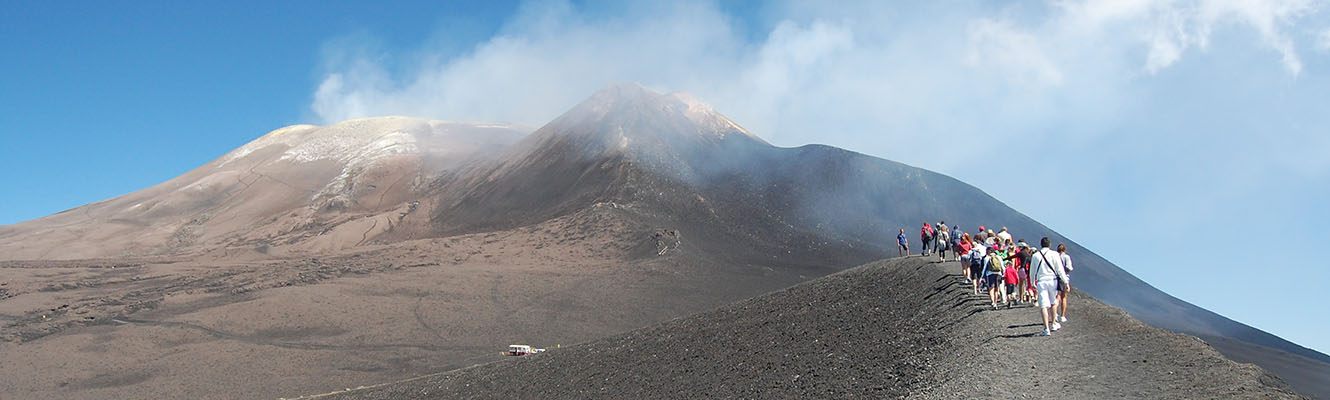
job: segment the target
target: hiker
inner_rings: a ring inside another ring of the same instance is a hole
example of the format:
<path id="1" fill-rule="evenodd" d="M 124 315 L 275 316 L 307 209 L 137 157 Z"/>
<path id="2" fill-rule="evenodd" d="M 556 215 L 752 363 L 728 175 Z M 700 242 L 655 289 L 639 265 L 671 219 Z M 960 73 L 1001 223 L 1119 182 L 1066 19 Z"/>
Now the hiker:
<path id="1" fill-rule="evenodd" d="M 901 228 L 898 237 L 898 255 L 903 256 L 909 253 L 908 242 L 907 238 L 904 232 L 904 228 Z"/>
<path id="2" fill-rule="evenodd" d="M 921 231 L 921 255 L 925 256 L 929 254 L 929 247 L 933 240 L 934 233 L 933 229 L 929 223 L 924 222 Z"/>
<path id="3" fill-rule="evenodd" d="M 984 276 L 985 284 L 988 288 L 988 292 L 991 306 L 994 310 L 998 309 L 998 305 L 999 293 L 1002 289 L 1001 281 L 1005 265 L 1006 253 L 998 245 L 990 248 L 984 264 Z"/>
<path id="4" fill-rule="evenodd" d="M 1008 231 L 1007 227 L 1003 226 L 997 235 L 1000 240 L 1005 243 L 1012 241 L 1012 235 Z"/>
<path id="5" fill-rule="evenodd" d="M 991 247 L 998 244 L 998 238 L 991 229 L 986 232 L 985 239 L 985 245 Z"/>
<path id="6" fill-rule="evenodd" d="M 973 236 L 976 241 L 981 242 L 986 242 L 986 235 L 985 226 L 979 226 L 977 234 Z"/>
<path id="7" fill-rule="evenodd" d="M 1073 266 L 1071 258 L 1067 253 L 1067 249 L 1065 244 L 1060 243 L 1057 248 L 1059 254 L 1065 271 L 1065 277 L 1058 282 L 1058 303 L 1060 307 L 1060 313 L 1058 313 L 1060 322 L 1067 322 L 1066 314 L 1068 294 L 1071 290 L 1069 278 L 1070 274 L 1073 270 Z"/>
<path id="8" fill-rule="evenodd" d="M 962 276 L 964 277 L 966 284 L 970 284 L 972 280 L 970 270 L 970 255 L 972 248 L 973 242 L 968 234 L 962 234 L 957 249 L 958 258 L 962 267 Z"/>
<path id="9" fill-rule="evenodd" d="M 960 229 L 958 225 L 954 225 L 949 233 L 952 239 L 951 247 L 956 260 L 960 261 L 963 254 L 960 248 L 964 234 Z"/>
<path id="10" fill-rule="evenodd" d="M 1031 263 L 1031 278 L 1036 280 L 1037 298 L 1042 320 L 1044 325 L 1043 336 L 1050 336 L 1051 332 L 1060 329 L 1061 325 L 1055 319 L 1057 295 L 1057 279 L 1067 280 L 1060 255 L 1049 248 L 1051 242 L 1048 237 L 1043 237 L 1040 242 L 1041 248 L 1033 255 Z"/>
<path id="11" fill-rule="evenodd" d="M 1022 241 L 1012 246 L 1013 250 L 1009 256 L 1013 267 L 1014 277 L 1017 282 L 1011 282 L 1012 287 L 1011 291 L 1013 295 L 1017 295 L 1016 303 L 1024 303 L 1028 301 L 1028 292 L 1025 287 L 1029 286 L 1028 277 L 1028 266 L 1032 251 L 1023 239 Z M 1020 278 L 1025 277 L 1025 279 Z"/>
<path id="12" fill-rule="evenodd" d="M 938 224 L 938 231 L 936 235 L 936 242 L 935 249 L 939 256 L 940 262 L 946 262 L 945 255 L 946 251 L 949 247 L 950 239 L 950 234 L 944 221 Z"/>
<path id="13" fill-rule="evenodd" d="M 1003 276 L 1004 289 L 1002 293 L 1003 302 L 1008 308 L 1012 308 L 1015 303 L 1019 300 L 1016 295 L 1020 289 L 1018 284 L 1020 283 L 1017 269 L 1014 264 L 1009 264 L 1004 271 Z"/>
<path id="14" fill-rule="evenodd" d="M 978 241 L 971 242 L 971 250 L 969 260 L 969 276 L 972 287 L 973 294 L 978 295 L 982 279 L 982 275 L 984 259 L 987 253 L 985 248 L 982 243 Z"/>
<path id="15" fill-rule="evenodd" d="M 1031 267 L 1032 263 L 1027 263 L 1024 269 L 1020 271 L 1022 275 L 1023 297 L 1028 302 L 1035 302 L 1037 295 L 1037 290 L 1035 286 L 1036 278 L 1032 273 Z M 1032 250 L 1031 255 L 1031 260 L 1032 262 L 1034 253 L 1033 248 L 1031 245 Z"/>

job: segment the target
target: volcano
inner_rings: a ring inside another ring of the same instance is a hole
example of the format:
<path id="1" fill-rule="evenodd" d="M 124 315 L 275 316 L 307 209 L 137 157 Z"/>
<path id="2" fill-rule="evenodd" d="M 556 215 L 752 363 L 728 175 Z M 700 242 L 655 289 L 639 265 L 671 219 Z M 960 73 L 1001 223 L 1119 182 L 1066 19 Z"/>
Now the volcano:
<path id="1" fill-rule="evenodd" d="M 660 94 L 633 83 L 610 85 L 531 134 L 509 125 L 433 121 L 400 117 L 353 120 L 326 127 L 303 125 L 281 128 L 180 177 L 148 189 L 0 229 L 0 264 L 14 275 L 0 293 L 0 318 L 5 324 L 4 359 L 29 361 L 34 368 L 3 373 L 17 393 L 42 393 L 55 397 L 101 397 L 153 393 L 166 397 L 219 393 L 235 396 L 288 396 L 393 380 L 495 360 L 492 350 L 520 341 L 584 342 L 682 317 L 895 255 L 895 230 L 928 221 L 1008 227 L 1022 237 L 1066 243 L 1076 260 L 1076 287 L 1150 325 L 1200 338 L 1234 361 L 1258 364 L 1303 393 L 1330 398 L 1330 357 L 1171 297 L 974 187 L 941 174 L 829 146 L 775 147 L 706 105 L 684 94 Z M 69 360 L 100 360 L 105 343 L 153 343 L 117 356 L 123 372 L 107 372 L 97 365 L 71 369 L 41 356 L 66 348 L 82 349 Z M 191 357 L 162 358 L 164 343 L 187 350 Z M 302 379 L 274 379 L 299 364 Z M 269 349 L 264 358 L 235 355 Z M 237 367 L 254 373 L 244 376 L 231 374 Z"/>

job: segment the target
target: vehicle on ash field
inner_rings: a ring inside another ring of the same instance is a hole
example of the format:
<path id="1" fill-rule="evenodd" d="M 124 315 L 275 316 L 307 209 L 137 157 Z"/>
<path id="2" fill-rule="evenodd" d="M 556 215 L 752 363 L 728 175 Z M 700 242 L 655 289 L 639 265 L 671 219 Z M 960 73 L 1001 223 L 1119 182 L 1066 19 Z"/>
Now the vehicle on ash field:
<path id="1" fill-rule="evenodd" d="M 501 354 L 512 356 L 521 356 L 543 352 L 547 349 L 534 348 L 528 345 L 510 345 L 507 350 Z"/>

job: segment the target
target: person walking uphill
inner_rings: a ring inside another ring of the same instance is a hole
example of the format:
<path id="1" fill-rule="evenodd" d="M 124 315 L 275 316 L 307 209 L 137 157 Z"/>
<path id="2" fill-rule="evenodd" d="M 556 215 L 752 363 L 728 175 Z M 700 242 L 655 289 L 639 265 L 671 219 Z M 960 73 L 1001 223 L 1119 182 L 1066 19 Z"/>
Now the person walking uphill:
<path id="1" fill-rule="evenodd" d="M 958 225 L 954 225 L 949 232 L 952 240 L 951 247 L 957 261 L 960 261 L 964 253 L 960 248 L 961 242 L 966 235 L 960 229 Z M 968 250 L 964 251 L 968 253 Z"/>
<path id="2" fill-rule="evenodd" d="M 1041 248 L 1032 256 L 1031 265 L 1031 278 L 1036 280 L 1037 301 L 1044 327 L 1042 336 L 1049 336 L 1051 332 L 1060 329 L 1061 325 L 1055 320 L 1057 295 L 1057 279 L 1068 281 L 1060 255 L 1049 248 L 1051 243 L 1049 238 L 1043 237 L 1040 243 Z"/>
<path id="3" fill-rule="evenodd" d="M 976 241 L 971 244 L 971 249 L 968 261 L 969 265 L 969 273 L 972 290 L 975 295 L 979 295 L 979 290 L 983 276 L 984 260 L 987 254 L 986 247 L 980 242 Z"/>
<path id="4" fill-rule="evenodd" d="M 1017 270 L 1014 265 L 1009 264 L 1004 271 L 1003 276 L 1004 289 L 1002 293 L 1003 304 L 1010 308 L 1014 305 L 1012 304 L 1019 302 L 1015 295 L 1018 289 L 1018 285 L 1020 282 Z"/>
<path id="5" fill-rule="evenodd" d="M 897 238 L 898 240 L 898 255 L 903 256 L 909 253 L 908 241 L 903 228 L 901 228 Z"/>
<path id="6" fill-rule="evenodd" d="M 1057 251 L 1059 254 L 1067 276 L 1059 282 L 1058 302 L 1060 306 L 1059 319 L 1060 322 L 1067 322 L 1066 314 L 1067 306 L 1067 298 L 1071 289 L 1069 279 L 1070 273 L 1074 270 L 1071 258 L 1067 253 L 1067 249 L 1065 244 L 1060 243 L 1057 247 Z"/>
<path id="7" fill-rule="evenodd" d="M 970 284 L 972 280 L 970 270 L 970 256 L 973 244 L 972 240 L 968 234 L 964 234 L 963 233 L 957 246 L 957 252 L 962 269 L 962 275 L 965 279 L 966 283 Z"/>
<path id="8" fill-rule="evenodd" d="M 946 252 L 950 245 L 951 240 L 950 237 L 950 233 L 944 222 L 940 222 L 936 231 L 935 251 L 938 253 L 940 262 L 946 262 Z"/>
<path id="9" fill-rule="evenodd" d="M 985 285 L 987 285 L 990 304 L 993 309 L 998 309 L 998 302 L 1003 289 L 1002 281 L 1005 268 L 1005 260 L 1007 257 L 1004 250 L 997 246 L 993 246 L 989 251 L 984 263 L 984 275 Z"/>
<path id="10" fill-rule="evenodd" d="M 930 244 L 933 242 L 934 231 L 930 224 L 924 221 L 921 231 L 921 255 L 927 256 L 929 253 Z"/>

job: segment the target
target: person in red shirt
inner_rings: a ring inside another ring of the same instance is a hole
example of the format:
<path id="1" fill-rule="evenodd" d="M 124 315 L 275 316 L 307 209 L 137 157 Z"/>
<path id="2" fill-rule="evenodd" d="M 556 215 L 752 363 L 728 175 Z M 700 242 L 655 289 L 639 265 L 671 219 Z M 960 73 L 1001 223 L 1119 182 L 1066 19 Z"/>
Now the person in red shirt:
<path id="1" fill-rule="evenodd" d="M 959 249 L 958 253 L 960 256 L 960 263 L 962 267 L 962 273 L 967 284 L 971 283 L 970 257 L 970 253 L 973 249 L 973 245 L 971 241 L 971 237 L 967 233 L 962 235 L 962 239 L 958 247 Z"/>
<path id="2" fill-rule="evenodd" d="M 921 231 L 921 255 L 926 256 L 930 254 L 930 245 L 933 245 L 935 232 L 930 224 L 924 221 Z"/>
<path id="3" fill-rule="evenodd" d="M 1009 264 L 1004 271 L 1003 303 L 1009 308 L 1013 307 L 1013 303 L 1018 299 L 1014 298 L 1018 290 L 1019 276 L 1014 264 Z"/>

